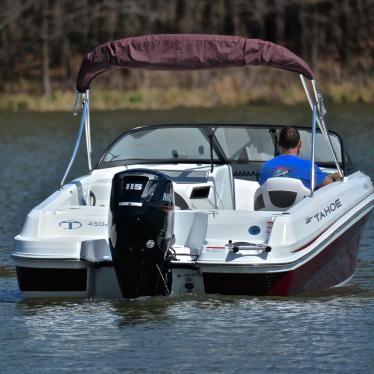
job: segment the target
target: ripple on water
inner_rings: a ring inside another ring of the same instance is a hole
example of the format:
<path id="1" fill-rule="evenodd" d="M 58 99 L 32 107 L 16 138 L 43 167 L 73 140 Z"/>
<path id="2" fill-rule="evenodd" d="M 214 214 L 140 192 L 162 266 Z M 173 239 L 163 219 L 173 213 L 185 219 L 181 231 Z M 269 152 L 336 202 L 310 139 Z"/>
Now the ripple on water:
<path id="1" fill-rule="evenodd" d="M 77 372 L 89 372 L 94 367 L 96 371 L 117 372 L 122 370 L 152 372 L 177 371 L 204 372 L 241 372 L 249 369 L 262 372 L 285 371 L 309 372 L 317 370 L 327 372 L 353 372 L 357 369 L 370 370 L 372 348 L 367 344 L 373 339 L 373 332 L 367 328 L 372 320 L 373 302 L 350 296 L 309 297 L 300 299 L 226 297 L 214 295 L 207 297 L 167 298 L 156 298 L 132 301 L 25 301 L 8 305 L 8 314 L 12 316 L 12 326 L 0 327 L 0 332 L 7 343 L 2 352 L 8 355 L 8 359 L 17 358 L 21 369 L 35 364 L 47 371 L 54 367 Z M 23 350 L 14 350 L 15 345 L 21 345 Z"/>

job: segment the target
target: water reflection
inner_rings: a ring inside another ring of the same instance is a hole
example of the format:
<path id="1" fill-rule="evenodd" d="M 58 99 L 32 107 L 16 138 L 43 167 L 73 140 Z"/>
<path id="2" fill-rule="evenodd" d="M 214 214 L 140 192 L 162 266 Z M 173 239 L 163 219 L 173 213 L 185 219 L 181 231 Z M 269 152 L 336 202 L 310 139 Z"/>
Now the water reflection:
<path id="1" fill-rule="evenodd" d="M 145 298 L 130 300 L 119 300 L 111 302 L 111 306 L 114 313 L 118 318 L 117 322 L 119 326 L 140 324 L 147 323 L 158 323 L 169 318 L 168 309 L 177 301 L 167 297 L 148 297 L 150 298 Z"/>
<path id="2" fill-rule="evenodd" d="M 206 372 L 243 372 L 248 368 L 261 372 L 286 371 L 311 372 L 316 368 L 321 371 L 349 371 L 357 368 L 357 362 L 352 364 L 352 355 L 358 360 L 360 369 L 370 369 L 370 344 L 373 340 L 373 331 L 365 327 L 371 324 L 374 300 L 352 295 L 353 289 L 348 287 L 336 292 L 300 298 L 269 298 L 209 295 L 198 297 L 160 297 L 135 300 L 25 300 L 8 305 L 3 310 L 11 324 L 0 323 L 0 335 L 8 344 L 3 353 L 9 354 L 9 359 L 16 356 L 25 370 L 25 363 L 41 366 L 47 371 L 58 365 L 75 372 L 90 372 L 86 362 L 94 363 L 96 370 L 104 371 L 113 368 L 130 371 L 161 372 L 167 367 L 170 371 L 200 372 L 203 367 Z"/>
<path id="3" fill-rule="evenodd" d="M 6 278 L 9 277 L 14 277 L 15 275 L 15 269 L 12 267 L 1 267 L 0 265 L 0 277 Z"/>

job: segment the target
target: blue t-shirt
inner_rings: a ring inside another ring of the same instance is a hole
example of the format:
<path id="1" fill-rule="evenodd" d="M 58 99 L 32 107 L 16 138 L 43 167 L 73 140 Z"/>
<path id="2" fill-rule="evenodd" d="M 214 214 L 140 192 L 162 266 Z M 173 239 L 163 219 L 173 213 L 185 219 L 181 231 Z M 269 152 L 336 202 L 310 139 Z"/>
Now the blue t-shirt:
<path id="1" fill-rule="evenodd" d="M 264 184 L 268 178 L 277 177 L 284 177 L 293 178 L 301 180 L 305 187 L 311 189 L 310 183 L 310 179 L 311 161 L 300 158 L 294 155 L 280 155 L 264 163 L 260 169 L 259 181 L 260 185 Z M 326 176 L 320 169 L 316 164 L 315 167 L 315 187 L 319 187 L 325 178 Z"/>

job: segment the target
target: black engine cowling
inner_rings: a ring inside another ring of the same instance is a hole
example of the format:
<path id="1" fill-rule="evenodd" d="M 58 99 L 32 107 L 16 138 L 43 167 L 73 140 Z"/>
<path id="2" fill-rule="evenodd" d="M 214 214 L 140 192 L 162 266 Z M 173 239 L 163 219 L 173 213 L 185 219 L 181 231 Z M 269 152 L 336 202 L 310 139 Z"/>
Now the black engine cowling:
<path id="1" fill-rule="evenodd" d="M 174 241 L 174 199 L 172 182 L 168 176 L 160 172 L 147 169 L 133 169 L 116 174 L 113 179 L 110 206 L 112 221 L 109 234 L 109 242 L 114 266 L 123 297 L 130 298 L 145 296 L 166 295 L 172 279 L 169 275 L 169 266 L 170 262 L 169 249 Z"/>

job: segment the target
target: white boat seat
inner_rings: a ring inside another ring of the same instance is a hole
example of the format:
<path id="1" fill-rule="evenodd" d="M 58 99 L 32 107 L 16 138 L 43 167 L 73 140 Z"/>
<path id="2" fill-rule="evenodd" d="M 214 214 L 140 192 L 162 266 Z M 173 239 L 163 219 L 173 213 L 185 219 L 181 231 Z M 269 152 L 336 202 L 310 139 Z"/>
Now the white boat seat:
<path id="1" fill-rule="evenodd" d="M 303 183 L 298 179 L 282 177 L 276 177 L 274 178 L 269 178 L 256 192 L 254 198 L 254 210 L 277 211 L 283 211 L 287 210 L 292 206 L 300 201 L 305 197 L 310 195 L 311 191 L 303 185 Z"/>

